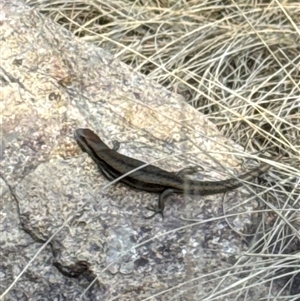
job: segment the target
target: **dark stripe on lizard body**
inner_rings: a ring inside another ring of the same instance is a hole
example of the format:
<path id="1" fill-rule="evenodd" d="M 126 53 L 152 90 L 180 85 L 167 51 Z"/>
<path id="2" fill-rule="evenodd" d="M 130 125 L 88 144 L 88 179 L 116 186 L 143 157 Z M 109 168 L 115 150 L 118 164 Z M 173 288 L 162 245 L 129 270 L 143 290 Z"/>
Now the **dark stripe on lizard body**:
<path id="1" fill-rule="evenodd" d="M 186 193 L 192 195 L 208 195 L 222 193 L 235 189 L 243 185 L 243 181 L 251 181 L 267 171 L 271 166 L 267 164 L 262 164 L 261 166 L 242 175 L 237 178 L 233 178 L 225 180 L 215 181 L 199 181 L 186 178 L 175 173 L 166 171 L 158 167 L 152 165 L 148 165 L 140 169 L 121 179 L 120 182 L 124 183 L 134 188 L 150 192 L 161 193 L 158 203 L 158 208 L 154 210 L 155 214 L 163 212 L 164 206 L 164 199 L 173 193 Z M 145 162 L 132 158 L 126 156 L 119 153 L 114 149 L 110 149 L 95 133 L 88 129 L 77 129 L 74 135 L 77 142 L 81 149 L 89 154 L 98 166 L 100 170 L 107 179 L 111 181 L 145 164 Z M 280 159 L 281 155 L 276 158 Z"/>

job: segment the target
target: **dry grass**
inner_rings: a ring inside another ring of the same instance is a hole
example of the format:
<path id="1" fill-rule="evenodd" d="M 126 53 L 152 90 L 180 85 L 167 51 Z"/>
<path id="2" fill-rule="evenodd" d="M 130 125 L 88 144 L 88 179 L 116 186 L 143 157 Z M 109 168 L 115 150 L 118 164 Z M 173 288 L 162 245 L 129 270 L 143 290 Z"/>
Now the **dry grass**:
<path id="1" fill-rule="evenodd" d="M 258 221 L 254 226 L 252 234 L 244 237 L 251 242 L 251 248 L 227 271 L 223 271 L 220 283 L 232 274 L 243 273 L 244 277 L 237 287 L 230 287 L 225 291 L 214 291 L 205 300 L 225 299 L 228 294 L 236 291 L 247 300 L 247 291 L 258 283 L 265 283 L 270 288 L 270 296 L 264 300 L 300 300 L 300 214 L 299 210 L 300 188 L 299 180 L 300 144 L 300 6 L 298 1 L 270 1 L 258 0 L 228 1 L 174 0 L 131 1 L 127 0 L 49 1 L 26 1 L 32 6 L 37 7 L 56 21 L 86 41 L 92 42 L 113 53 L 123 61 L 170 89 L 183 95 L 187 101 L 214 122 L 223 134 L 244 146 L 246 152 L 258 152 L 266 149 L 271 153 L 285 152 L 284 164 L 277 176 L 277 183 L 269 193 L 269 199 L 262 199 L 263 209 L 257 213 Z"/>

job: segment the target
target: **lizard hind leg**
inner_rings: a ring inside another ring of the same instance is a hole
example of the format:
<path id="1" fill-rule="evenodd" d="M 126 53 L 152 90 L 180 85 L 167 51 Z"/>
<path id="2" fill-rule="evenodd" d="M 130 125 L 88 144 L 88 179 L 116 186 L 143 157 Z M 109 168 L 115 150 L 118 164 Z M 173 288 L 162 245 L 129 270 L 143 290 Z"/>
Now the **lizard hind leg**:
<path id="1" fill-rule="evenodd" d="M 174 193 L 174 190 L 170 188 L 166 188 L 160 195 L 158 201 L 158 205 L 157 207 L 151 206 L 152 207 L 147 207 L 147 209 L 154 212 L 155 213 L 147 217 L 144 218 L 148 219 L 152 218 L 157 214 L 161 214 L 162 218 L 164 218 L 163 212 L 165 207 L 165 199 L 169 197 L 170 195 Z"/>
<path id="2" fill-rule="evenodd" d="M 183 178 L 187 175 L 189 175 L 197 173 L 199 171 L 199 167 L 195 166 L 188 166 L 190 167 L 186 167 L 177 172 L 175 172 L 175 176 L 176 175 L 180 177 Z"/>

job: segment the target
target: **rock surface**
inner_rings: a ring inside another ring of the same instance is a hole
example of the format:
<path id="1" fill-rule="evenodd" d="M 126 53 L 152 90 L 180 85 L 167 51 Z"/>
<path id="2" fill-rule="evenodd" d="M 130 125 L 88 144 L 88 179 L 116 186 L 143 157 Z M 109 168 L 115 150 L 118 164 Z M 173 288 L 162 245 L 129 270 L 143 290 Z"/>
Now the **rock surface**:
<path id="1" fill-rule="evenodd" d="M 222 282 L 218 277 L 235 262 L 236 258 L 246 247 L 240 235 L 251 222 L 251 215 L 245 214 L 226 220 L 221 216 L 225 213 L 249 212 L 258 202 L 242 203 L 250 195 L 245 188 L 223 195 L 193 197 L 174 195 L 167 201 L 164 221 L 158 216 L 149 220 L 143 217 L 148 214 L 147 206 L 156 205 L 158 195 L 132 189 L 122 184 L 109 185 L 90 158 L 81 152 L 73 138 L 74 129 L 81 127 L 90 127 L 111 147 L 113 139 L 121 142 L 120 152 L 171 171 L 176 171 L 190 165 L 197 165 L 204 169 L 198 179 L 224 179 L 230 177 L 230 171 L 240 174 L 239 163 L 226 153 L 240 148 L 221 136 L 213 125 L 176 95 L 131 69 L 100 48 L 82 42 L 39 13 L 17 1 L 5 1 L 1 4 L 1 97 L 0 108 L 2 113 L 0 154 L 1 212 L 0 292 L 3 300 L 144 300 L 152 295 L 152 300 L 168 300 L 177 294 L 177 300 L 198 300 L 213 297 L 217 300 L 226 300 L 220 294 L 239 301 L 234 285 L 240 275 L 224 277 Z M 257 285 L 252 293 L 255 298 L 266 295 L 264 288 Z M 197 219 L 197 223 L 186 221 L 181 217 Z"/>

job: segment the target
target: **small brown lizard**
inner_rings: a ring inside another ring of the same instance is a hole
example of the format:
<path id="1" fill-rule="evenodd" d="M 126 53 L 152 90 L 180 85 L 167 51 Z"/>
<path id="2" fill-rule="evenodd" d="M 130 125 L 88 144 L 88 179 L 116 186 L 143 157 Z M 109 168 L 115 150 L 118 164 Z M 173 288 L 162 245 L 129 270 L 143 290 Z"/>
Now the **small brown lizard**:
<path id="1" fill-rule="evenodd" d="M 166 171 L 158 167 L 152 165 L 148 165 L 138 170 L 131 173 L 127 176 L 119 180 L 132 187 L 137 189 L 160 194 L 157 208 L 147 208 L 155 212 L 148 219 L 159 213 L 163 216 L 163 212 L 165 205 L 165 199 L 173 193 L 186 193 L 192 195 L 209 195 L 223 193 L 237 188 L 243 185 L 243 181 L 251 181 L 267 171 L 271 166 L 267 164 L 262 164 L 261 166 L 246 173 L 241 175 L 237 178 L 231 178 L 226 180 L 214 181 L 199 181 L 185 178 L 184 175 L 188 173 L 184 171 L 177 173 Z M 117 152 L 116 148 L 110 149 L 95 133 L 88 129 L 77 129 L 74 134 L 75 139 L 82 150 L 88 153 L 97 164 L 101 172 L 107 179 L 111 181 L 141 166 L 146 164 L 146 163 L 136 159 L 128 157 Z M 277 160 L 283 156 L 280 155 L 274 159 Z"/>

